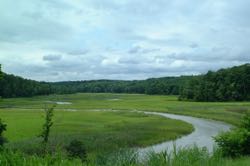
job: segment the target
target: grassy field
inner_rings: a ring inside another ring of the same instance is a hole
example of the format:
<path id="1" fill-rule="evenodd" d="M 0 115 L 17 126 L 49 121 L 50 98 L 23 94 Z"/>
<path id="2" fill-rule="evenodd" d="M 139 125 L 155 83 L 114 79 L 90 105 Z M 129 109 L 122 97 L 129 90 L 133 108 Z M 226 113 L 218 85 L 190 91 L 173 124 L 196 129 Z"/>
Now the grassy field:
<path id="1" fill-rule="evenodd" d="M 0 103 L 0 116 L 8 125 L 8 131 L 4 134 L 10 142 L 7 146 L 11 148 L 18 149 L 31 154 L 39 152 L 40 140 L 36 137 L 40 134 L 42 125 L 44 121 L 44 114 L 43 109 L 45 105 L 51 102 L 68 102 L 71 104 L 58 104 L 55 111 L 54 122 L 52 129 L 50 140 L 51 151 L 64 146 L 69 143 L 72 139 L 79 139 L 83 141 L 91 158 L 102 152 L 111 152 L 120 148 L 129 147 L 139 147 L 149 145 L 167 140 L 174 139 L 182 135 L 188 134 L 193 130 L 192 126 L 184 122 L 156 116 L 146 115 L 142 113 L 134 112 L 130 112 L 135 110 L 146 111 L 154 111 L 188 115 L 206 118 L 224 121 L 232 124 L 237 125 L 244 112 L 250 110 L 250 102 L 190 102 L 178 101 L 176 96 L 155 96 L 131 94 L 96 94 L 78 93 L 80 94 L 61 95 L 39 96 L 31 98 L 22 98 L 2 99 Z M 223 164 L 231 163 L 232 165 L 240 163 L 247 163 L 250 158 L 245 158 L 237 161 L 223 160 Z M 162 162 L 158 155 L 154 154 L 152 156 L 157 158 L 150 159 L 146 165 L 155 165 L 150 162 Z M 33 157 L 30 162 L 46 162 L 50 160 Z M 141 163 L 131 164 L 134 165 L 144 165 Z M 10 154 L 14 156 L 19 154 Z M 58 162 L 61 162 L 59 157 Z"/>
<path id="2" fill-rule="evenodd" d="M 179 137 L 180 136 L 190 133 L 193 129 L 191 125 L 181 121 L 169 119 L 166 119 L 162 117 L 147 115 L 141 113 L 118 111 L 120 112 L 79 111 L 72 112 L 66 111 L 55 111 L 54 124 L 51 133 L 51 139 L 54 145 L 64 144 L 72 139 L 76 138 L 84 141 L 85 144 L 91 152 L 97 149 L 111 149 L 123 147 L 139 147 L 148 145 Z M 31 140 L 39 135 L 43 122 L 43 111 L 23 110 L 1 110 L 0 115 L 8 125 L 8 130 L 5 134 L 9 141 L 24 141 L 30 142 Z"/>
<path id="3" fill-rule="evenodd" d="M 54 150 L 59 147 L 63 147 L 69 143 L 72 139 L 78 139 L 83 141 L 89 154 L 95 154 L 100 152 L 98 151 L 113 151 L 116 149 L 127 147 L 141 147 L 162 142 L 168 140 L 172 140 L 192 132 L 193 128 L 190 124 L 178 120 L 168 119 L 158 116 L 146 115 L 142 113 L 121 110 L 117 111 L 97 111 L 100 109 L 105 109 L 110 110 L 111 107 L 107 106 L 103 107 L 95 107 L 100 100 L 104 103 L 103 101 L 110 102 L 119 101 L 113 99 L 114 95 L 109 95 L 112 99 L 103 98 L 103 94 L 98 95 L 88 94 L 76 94 L 78 95 L 48 96 L 30 98 L 6 99 L 1 101 L 0 116 L 8 125 L 8 129 L 5 135 L 10 142 L 8 146 L 17 148 L 29 153 L 33 153 L 40 150 L 38 146 L 39 139 L 36 137 L 41 133 L 41 129 L 44 122 L 44 113 L 42 108 L 44 108 L 44 103 L 48 103 L 48 101 L 57 101 L 72 102 L 72 104 L 68 104 L 62 105 L 58 104 L 55 111 L 53 120 L 54 124 L 52 128 L 50 140 L 50 147 Z"/>
<path id="4" fill-rule="evenodd" d="M 56 109 L 66 109 L 89 110 L 98 109 L 131 110 L 140 110 L 149 111 L 168 112 L 178 114 L 190 115 L 193 116 L 213 119 L 227 122 L 235 125 L 239 125 L 239 120 L 242 116 L 245 111 L 250 110 L 250 102 L 198 102 L 178 101 L 176 96 L 160 96 L 156 95 L 152 96 L 148 95 L 130 94 L 98 94 L 78 93 L 80 94 L 62 95 L 40 96 L 31 98 L 3 99 L 0 103 L 0 108 L 4 109 L 15 110 L 23 108 L 24 109 L 40 109 L 44 107 L 44 102 L 49 101 L 59 101 L 70 102 L 73 104 L 67 105 L 58 105 Z"/>

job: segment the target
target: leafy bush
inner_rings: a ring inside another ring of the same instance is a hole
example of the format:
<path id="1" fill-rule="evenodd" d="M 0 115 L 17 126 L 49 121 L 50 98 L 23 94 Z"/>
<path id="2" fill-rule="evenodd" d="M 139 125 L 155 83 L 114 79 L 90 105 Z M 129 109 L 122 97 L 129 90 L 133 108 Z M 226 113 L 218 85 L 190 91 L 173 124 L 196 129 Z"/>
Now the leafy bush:
<path id="1" fill-rule="evenodd" d="M 79 158 L 83 161 L 86 161 L 87 157 L 86 149 L 85 148 L 82 142 L 78 140 L 72 140 L 68 146 L 66 148 L 68 155 L 71 158 Z"/>
<path id="2" fill-rule="evenodd" d="M 224 156 L 236 157 L 244 155 L 250 155 L 250 116 L 248 112 L 243 118 L 242 122 L 241 123 L 241 127 L 228 132 L 222 133 L 215 137 L 215 141 L 216 141 L 218 145 L 221 149 Z"/>
<path id="3" fill-rule="evenodd" d="M 246 130 L 250 131 L 250 113 L 246 113 L 244 117 L 243 116 L 243 120 L 241 126 L 241 127 L 246 129 Z"/>
<path id="4" fill-rule="evenodd" d="M 1 119 L 0 120 L 0 147 L 4 145 L 3 144 L 7 141 L 5 137 L 3 136 L 3 132 L 7 130 L 6 129 L 7 125 L 3 123 Z"/>

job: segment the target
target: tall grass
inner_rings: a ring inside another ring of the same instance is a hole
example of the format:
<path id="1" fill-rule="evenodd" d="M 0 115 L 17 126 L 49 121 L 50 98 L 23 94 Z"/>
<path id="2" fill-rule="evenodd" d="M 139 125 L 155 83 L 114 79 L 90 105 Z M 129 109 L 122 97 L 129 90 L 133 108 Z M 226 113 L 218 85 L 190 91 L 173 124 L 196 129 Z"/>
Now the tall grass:
<path id="1" fill-rule="evenodd" d="M 65 105 L 58 105 L 57 110 L 73 109 L 82 110 L 105 109 L 128 110 L 135 110 L 150 111 L 165 112 L 188 115 L 193 116 L 218 120 L 227 122 L 235 125 L 239 125 L 238 120 L 241 119 L 242 115 L 246 110 L 250 110 L 250 102 L 196 102 L 178 101 L 177 96 L 144 95 L 118 94 L 112 94 L 104 93 L 106 94 L 96 93 L 79 93 L 75 94 L 65 95 L 60 95 L 38 96 L 30 98 L 19 98 L 3 99 L 0 103 L 0 109 L 11 110 L 15 110 L 19 111 L 25 109 L 34 111 L 39 112 L 40 109 L 43 108 L 44 101 L 57 101 L 70 102 L 73 104 Z M 109 100 L 111 99 L 120 99 L 118 100 Z"/>
<path id="2" fill-rule="evenodd" d="M 249 166 L 250 162 L 250 158 L 239 158 L 237 159 L 223 158 L 221 153 L 220 150 L 215 150 L 213 154 L 210 154 L 206 148 L 199 148 L 195 146 L 191 148 L 184 148 L 176 150 L 176 149 L 171 152 L 166 151 L 158 154 L 153 152 L 149 153 L 147 159 L 145 160 L 141 163 L 138 165 L 157 166 Z"/>
<path id="3" fill-rule="evenodd" d="M 167 119 L 163 117 L 157 116 L 146 115 L 142 113 L 121 111 L 113 112 L 75 111 L 77 112 L 61 111 L 56 111 L 53 121 L 55 122 L 52 128 L 48 144 L 49 148 L 46 150 L 53 151 L 57 148 L 67 146 L 73 139 L 82 140 L 88 153 L 95 153 L 100 150 L 109 151 L 113 151 L 118 148 L 137 147 L 142 147 L 159 143 L 169 140 L 173 140 L 183 135 L 190 134 L 193 130 L 192 125 L 182 121 L 171 119 Z M 8 129 L 6 133 L 6 136 L 10 142 L 6 146 L 11 147 L 33 154 L 42 151 L 41 145 L 36 145 L 40 142 L 42 142 L 41 138 L 37 138 L 37 136 L 41 131 L 42 122 L 43 124 L 42 112 L 31 110 L 30 111 L 20 110 L 13 111 L 1 110 L 0 112 L 0 116 L 3 116 L 8 125 Z"/>
<path id="4" fill-rule="evenodd" d="M 220 150 L 215 150 L 214 154 L 210 154 L 206 148 L 199 148 L 195 146 L 194 147 L 188 148 L 176 149 L 170 152 L 166 151 L 161 153 L 149 152 L 142 160 L 136 152 L 129 150 L 125 150 L 117 151 L 113 153 L 109 154 L 101 154 L 95 159 L 89 160 L 83 163 L 82 163 L 80 159 L 69 159 L 65 156 L 60 153 L 56 153 L 54 156 L 48 155 L 41 157 L 35 155 L 27 156 L 19 152 L 14 152 L 10 150 L 2 150 L 0 153 L 0 165 L 9 166 L 35 166 L 39 165 L 46 166 L 71 166 L 69 165 L 78 166 L 250 166 L 250 157 L 243 157 L 235 159 L 227 158 L 223 158 Z"/>

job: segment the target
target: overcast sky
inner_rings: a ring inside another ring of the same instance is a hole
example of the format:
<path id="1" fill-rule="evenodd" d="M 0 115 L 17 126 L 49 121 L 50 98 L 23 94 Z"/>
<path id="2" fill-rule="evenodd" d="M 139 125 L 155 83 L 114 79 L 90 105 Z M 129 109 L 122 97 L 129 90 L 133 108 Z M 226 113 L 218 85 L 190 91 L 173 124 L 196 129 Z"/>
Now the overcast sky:
<path id="1" fill-rule="evenodd" d="M 208 71 L 250 62 L 250 0 L 244 0 L 35 0 L 0 0 L 0 61 L 3 71 L 28 78 L 38 80 L 51 81 L 74 80 L 107 79 L 143 79 L 151 77 L 173 76 L 204 73 Z"/>

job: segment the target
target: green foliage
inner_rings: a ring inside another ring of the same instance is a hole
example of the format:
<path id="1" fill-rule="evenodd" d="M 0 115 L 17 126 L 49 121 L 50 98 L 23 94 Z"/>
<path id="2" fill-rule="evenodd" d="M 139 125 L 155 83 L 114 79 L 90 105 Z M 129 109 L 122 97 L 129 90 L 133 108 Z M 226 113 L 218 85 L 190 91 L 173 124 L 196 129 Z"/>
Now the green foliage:
<path id="1" fill-rule="evenodd" d="M 58 125 L 53 126 L 54 129 L 52 133 L 60 128 L 63 134 L 63 127 L 65 127 L 69 130 L 76 131 L 71 129 L 79 122 L 83 125 L 91 120 L 90 118 L 94 118 L 93 114 L 89 114 L 81 110 L 111 109 L 116 110 L 141 110 L 148 111 L 167 112 L 177 114 L 182 114 L 199 117 L 218 120 L 233 124 L 234 125 L 239 125 L 242 115 L 246 110 L 250 110 L 250 102 L 194 102 L 178 101 L 176 96 L 141 95 L 122 94 L 78 93 L 79 94 L 61 95 L 40 96 L 29 98 L 17 98 L 3 99 L 0 103 L 0 117 L 3 117 L 8 126 L 10 132 L 6 132 L 6 137 L 11 141 L 16 141 L 20 139 L 26 139 L 37 136 L 36 133 L 40 133 L 40 129 L 44 122 L 43 121 L 42 116 L 43 112 L 40 111 L 43 106 L 43 101 L 59 101 L 70 102 L 73 104 L 63 105 L 57 105 L 57 110 L 64 110 L 62 111 L 58 111 L 55 116 L 55 121 Z M 94 122 L 98 124 L 102 121 L 101 117 L 108 121 L 107 114 L 98 113 L 100 114 L 95 116 L 100 120 Z M 110 115 L 111 121 L 116 122 L 114 115 Z M 120 116 L 118 118 L 121 122 L 125 119 Z M 82 127 L 77 127 L 79 131 L 84 131 Z M 183 127 L 178 126 L 179 128 L 175 130 L 178 131 Z M 170 123 L 169 127 L 173 127 Z M 56 119 L 62 119 L 60 121 Z M 146 129 L 150 131 L 150 128 Z M 118 100 L 111 100 L 116 99 Z"/>
<path id="2" fill-rule="evenodd" d="M 182 89 L 180 93 L 180 99 L 183 99 L 199 101 L 241 101 L 250 100 L 250 64 L 243 65 L 226 69 L 222 69 L 216 72 L 209 71 L 207 74 L 201 76 L 193 77 Z"/>
<path id="3" fill-rule="evenodd" d="M 7 127 L 7 125 L 3 123 L 1 119 L 0 120 L 0 147 L 4 145 L 3 144 L 7 141 L 5 137 L 3 136 L 3 132 L 6 131 Z"/>
<path id="4" fill-rule="evenodd" d="M 47 154 L 44 156 L 43 157 L 35 155 L 36 154 L 28 155 L 27 155 L 18 151 L 14 151 L 7 149 L 3 149 L 3 151 L 0 151 L 0 165 L 3 166 L 72 166 L 70 165 L 77 166 L 82 166 L 82 165 L 81 161 L 76 159 L 72 160 L 65 159 L 63 155 L 59 153 L 54 155 Z"/>
<path id="5" fill-rule="evenodd" d="M 246 112 L 245 116 L 243 118 L 241 125 L 241 127 L 249 131 L 250 133 L 250 113 L 248 112 Z"/>
<path id="6" fill-rule="evenodd" d="M 11 98 L 12 97 L 28 97 L 37 95 L 60 94 L 66 94 L 82 92 L 87 93 L 133 93 L 155 95 L 155 94 L 162 95 L 180 95 L 179 99 L 182 100 L 209 101 L 237 101 L 250 100 L 250 67 L 249 63 L 244 65 L 238 66 L 227 69 L 222 69 L 216 72 L 209 71 L 206 75 L 192 76 L 168 77 L 157 78 L 153 78 L 145 80 L 121 81 L 123 80 L 103 80 L 81 81 L 71 81 L 51 83 L 47 82 L 39 82 L 25 79 L 13 75 L 5 74 L 3 78 L 0 82 L 0 96 Z"/>
<path id="7" fill-rule="evenodd" d="M 182 84 L 187 80 L 190 78 L 187 76 L 182 76 L 180 77 L 170 77 L 156 78 L 144 80 L 125 81 L 117 80 L 102 80 L 82 81 L 78 81 L 60 82 L 51 84 L 52 88 L 54 92 L 62 94 L 69 93 L 83 92 L 88 93 L 127 93 L 150 94 L 171 95 L 175 95 L 179 94 L 179 89 Z"/>
<path id="8" fill-rule="evenodd" d="M 243 119 L 241 127 L 228 132 L 222 133 L 216 137 L 215 136 L 215 140 L 225 156 L 237 157 L 239 156 L 246 155 L 250 155 L 250 127 L 249 129 L 250 123 L 250 118 L 249 114 L 246 114 Z"/>
<path id="9" fill-rule="evenodd" d="M 5 130 L 6 132 L 7 125 L 2 122 L 1 117 L 0 120 L 0 147 L 4 145 L 3 144 L 6 142 L 6 138 L 4 138 L 3 133 Z M 1 64 L 0 65 L 0 81 L 2 79 Z"/>
<path id="10" fill-rule="evenodd" d="M 206 164 L 209 160 L 213 160 L 213 159 L 216 155 L 217 154 L 213 154 L 210 158 L 210 155 L 207 149 L 205 148 L 199 148 L 196 146 L 192 146 L 194 147 L 188 148 L 175 149 L 171 152 L 165 151 L 158 154 L 157 154 L 153 152 L 149 153 L 146 158 L 145 164 L 151 166 L 196 166 L 200 166 Z M 221 163 L 215 163 L 214 164 L 218 165 Z"/>
<path id="11" fill-rule="evenodd" d="M 250 142 L 250 132 L 249 132 L 246 130 L 240 129 L 236 129 L 238 130 L 235 130 L 218 135 L 215 139 L 215 140 L 220 148 L 221 148 L 224 155 L 225 156 L 237 157 L 242 155 L 246 155 L 250 154 L 249 152 Z"/>
<path id="12" fill-rule="evenodd" d="M 91 161 L 89 162 L 95 164 L 93 165 L 102 166 L 133 166 L 140 165 L 139 162 L 139 156 L 136 150 L 128 149 L 118 149 L 118 150 L 111 153 L 105 152 L 100 153 L 93 161 Z"/>
<path id="13" fill-rule="evenodd" d="M 6 98 L 21 97 L 29 97 L 38 95 L 59 94 L 68 94 L 80 92 L 101 93 L 129 93 L 150 94 L 171 95 L 175 95 L 179 94 L 179 90 L 183 83 L 187 81 L 189 78 L 188 76 L 174 77 L 164 77 L 162 78 L 133 81 L 111 80 L 104 80 L 82 81 L 72 81 L 51 83 L 47 82 L 39 82 L 31 80 L 25 79 L 24 78 L 4 73 L 4 77 L 0 82 L 0 95 Z"/>
<path id="14" fill-rule="evenodd" d="M 53 106 L 48 108 L 46 104 L 45 106 L 45 110 L 44 108 L 45 114 L 45 123 L 44 123 L 42 132 L 40 136 L 43 138 L 43 143 L 46 144 L 48 143 L 49 136 L 51 127 L 52 127 L 53 123 L 52 119 L 55 106 L 54 104 Z"/>
<path id="15" fill-rule="evenodd" d="M 173 152 L 168 152 L 168 151 L 160 153 L 150 152 L 145 158 L 141 158 L 135 152 L 131 151 L 125 151 L 121 152 L 119 151 L 116 153 L 108 155 L 103 154 L 99 159 L 92 159 L 87 162 L 82 162 L 78 159 L 73 159 L 69 160 L 59 153 L 53 156 L 49 155 L 45 155 L 44 157 L 40 157 L 35 155 L 28 156 L 21 153 L 9 150 L 0 151 L 0 164 L 6 166 L 11 166 L 15 165 L 22 166 L 35 166 L 39 165 L 54 166 L 72 166 L 70 165 L 79 166 L 248 166 L 250 162 L 250 157 L 235 158 L 235 159 L 228 158 L 224 158 L 219 151 L 217 151 L 211 154 L 204 148 L 190 147 L 192 148 L 182 148 L 177 151 Z"/>
<path id="16" fill-rule="evenodd" d="M 116 149 L 128 147 L 143 147 L 168 140 L 172 140 L 180 137 L 180 136 L 188 134 L 193 131 L 192 125 L 182 121 L 156 116 L 146 115 L 142 113 L 126 111 L 89 111 L 80 109 L 76 111 L 66 111 L 66 108 L 60 109 L 61 105 L 57 105 L 53 119 L 54 124 L 50 133 L 49 140 L 46 151 L 52 153 L 58 148 L 64 149 L 73 139 L 81 140 L 84 144 L 89 156 L 90 155 L 94 155 L 100 151 L 115 151 Z M 0 109 L 0 116 L 4 116 L 6 121 L 8 124 L 8 132 L 6 132 L 7 138 L 11 141 L 8 146 L 16 148 L 26 152 L 30 154 L 34 153 L 38 154 L 42 154 L 43 150 L 41 144 L 39 144 L 41 140 L 35 136 L 40 132 L 40 127 L 44 123 L 42 118 L 43 112 L 35 109 L 21 109 Z M 40 97 L 40 102 L 47 99 L 41 98 Z M 73 104 L 68 107 L 75 108 Z M 81 102 L 84 98 L 80 98 Z M 29 99 L 25 98 L 27 100 L 31 100 L 29 97 Z M 91 103 L 89 100 L 87 103 Z M 38 144 L 39 146 L 33 145 Z"/>
<path id="17" fill-rule="evenodd" d="M 0 65 L 0 81 L 2 78 L 3 74 L 1 70 L 1 63 Z"/>
<path id="18" fill-rule="evenodd" d="M 80 141 L 75 139 L 73 140 L 72 140 L 68 146 L 66 148 L 68 155 L 71 158 L 79 158 L 83 161 L 86 161 L 87 157 L 87 153 L 82 141 Z"/>
<path id="19" fill-rule="evenodd" d="M 3 73 L 2 75 L 2 79 L 0 81 L 0 96 L 5 97 L 3 98 L 22 97 L 29 97 L 37 95 L 47 95 L 52 93 L 51 89 L 51 85 L 48 83 L 43 82 L 39 82 L 31 80 L 25 79 L 21 77 L 16 76 Z"/>

